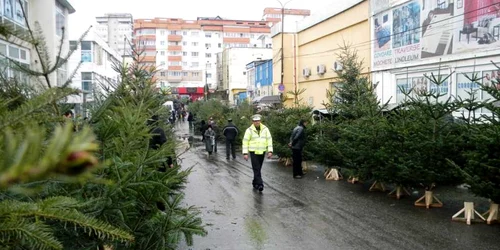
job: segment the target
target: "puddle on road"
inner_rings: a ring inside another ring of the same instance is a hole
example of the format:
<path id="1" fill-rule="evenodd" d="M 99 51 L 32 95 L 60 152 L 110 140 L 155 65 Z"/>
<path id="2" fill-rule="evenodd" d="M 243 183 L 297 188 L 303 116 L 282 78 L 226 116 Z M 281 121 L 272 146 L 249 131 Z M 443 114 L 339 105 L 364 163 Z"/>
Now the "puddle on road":
<path id="1" fill-rule="evenodd" d="M 251 218 L 246 218 L 245 221 L 245 228 L 250 237 L 251 241 L 256 244 L 257 249 L 262 249 L 265 241 L 267 238 L 266 232 L 265 231 L 261 224 L 258 220 Z"/>

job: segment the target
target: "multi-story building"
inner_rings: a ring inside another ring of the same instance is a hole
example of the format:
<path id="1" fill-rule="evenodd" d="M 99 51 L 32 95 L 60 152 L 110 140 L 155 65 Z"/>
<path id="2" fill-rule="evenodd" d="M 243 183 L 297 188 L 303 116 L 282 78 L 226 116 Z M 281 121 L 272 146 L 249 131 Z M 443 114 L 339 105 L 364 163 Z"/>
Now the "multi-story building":
<path id="1" fill-rule="evenodd" d="M 61 55 L 66 55 L 69 51 L 69 42 L 67 38 L 68 31 L 63 29 L 68 26 L 68 16 L 76 11 L 67 0 L 23 0 L 24 13 L 27 13 L 30 26 L 34 31 L 36 22 L 43 33 L 48 52 L 49 60 L 55 63 L 59 50 L 61 46 Z M 0 38 L 0 53 L 4 56 L 11 58 L 36 70 L 41 70 L 40 60 L 32 45 L 18 37 L 11 37 L 7 39 Z M 12 28 L 18 32 L 25 33 L 28 29 L 19 0 L 5 0 L 0 3 L 0 14 L 2 23 Z M 63 65 L 54 73 L 48 76 L 52 86 L 66 82 L 67 78 L 67 65 Z M 2 67 L 7 77 L 12 77 L 19 76 L 19 73 L 12 69 L 5 60 Z"/>
<path id="2" fill-rule="evenodd" d="M 215 90 L 217 86 L 216 75 L 216 54 L 222 52 L 223 48 L 242 47 L 259 47 L 262 43 L 262 37 L 270 39 L 269 34 L 270 30 L 266 22 L 255 21 L 224 20 L 219 17 L 214 18 L 199 18 L 193 21 L 171 18 L 139 19 L 134 21 L 135 39 L 137 50 L 143 50 L 142 59 L 143 63 L 156 66 L 158 71 L 157 78 L 161 87 L 180 88 L 177 92 L 181 94 L 189 94 L 195 98 L 203 96 L 204 85 L 208 85 L 210 89 Z M 182 93 L 185 91 L 190 93 Z"/>
<path id="3" fill-rule="evenodd" d="M 364 73 L 369 73 L 370 57 L 370 49 L 368 45 L 362 46 L 361 41 L 370 41 L 368 16 L 369 0 L 348 0 L 336 2 L 330 6 L 324 8 L 325 11 L 316 14 L 296 23 L 289 23 L 285 18 L 284 32 L 281 32 L 281 23 L 272 27 L 273 48 L 273 54 L 277 56 L 273 57 L 273 81 L 274 93 L 280 93 L 285 95 L 285 105 L 290 105 L 295 101 L 293 96 L 289 91 L 298 93 L 304 90 L 299 97 L 306 104 L 317 109 L 324 108 L 323 103 L 328 101 L 327 90 L 334 91 L 334 87 L 337 83 L 335 69 L 341 66 L 338 62 L 337 54 L 343 44 L 351 44 L 351 48 L 357 50 L 358 58 L 364 61 Z M 281 57 L 282 39 L 283 41 L 283 61 Z M 283 71 L 283 83 L 280 77 Z"/>
<path id="4" fill-rule="evenodd" d="M 237 100 L 242 99 L 246 99 L 248 82 L 247 73 L 247 65 L 249 61 L 262 60 L 267 60 L 272 58 L 272 48 L 225 48 L 222 54 L 222 90 L 228 93 L 228 101 L 232 104 L 237 104 Z"/>
<path id="5" fill-rule="evenodd" d="M 109 87 L 114 84 L 118 83 L 119 75 L 114 66 L 122 62 L 122 58 L 118 51 L 114 50 L 96 31 L 93 27 L 79 46 L 76 41 L 69 41 L 72 47 L 75 51 L 68 61 L 71 72 L 77 69 L 72 81 L 72 87 L 81 90 L 80 96 L 74 96 L 66 102 L 75 104 L 75 113 L 86 116 L 86 112 L 82 108 L 83 104 L 94 101 L 94 94 L 98 92 L 105 94 L 102 90 Z"/>
<path id="6" fill-rule="evenodd" d="M 262 96 L 268 96 L 273 95 L 273 88 L 272 84 L 273 80 L 272 74 L 273 72 L 273 62 L 271 58 L 267 60 L 260 60 L 254 61 L 246 65 L 247 71 L 247 77 L 248 81 L 247 90 L 247 96 L 251 99 Z"/>
<path id="7" fill-rule="evenodd" d="M 405 99 L 404 93 L 411 88 L 423 89 L 442 94 L 441 100 L 445 100 L 449 97 L 467 99 L 471 90 L 477 90 L 476 96 L 480 101 L 492 98 L 489 94 L 480 90 L 478 84 L 469 80 L 473 73 L 477 73 L 483 85 L 497 84 L 500 79 L 500 69 L 494 66 L 491 61 L 497 62 L 500 54 L 500 1 L 496 0 L 433 1 L 427 0 L 400 1 L 372 0 L 370 14 L 372 42 L 372 81 L 377 84 L 377 95 L 382 101 L 397 104 Z M 438 84 L 425 77 L 432 75 L 450 76 Z M 487 109 L 476 110 L 478 115 L 490 113 Z"/>
<path id="8" fill-rule="evenodd" d="M 188 94 L 195 98 L 202 97 L 204 93 L 204 86 L 208 85 L 211 92 L 215 92 L 220 82 L 216 77 L 217 73 L 217 53 L 221 53 L 226 48 L 272 48 L 272 41 L 270 34 L 269 21 L 228 20 L 218 17 L 200 17 L 195 20 L 186 20 L 174 18 L 139 19 L 134 21 L 134 36 L 136 48 L 143 51 L 141 58 L 143 64 L 156 67 L 158 71 L 157 78 L 159 87 L 169 87 L 178 94 Z M 253 59 L 248 58 L 247 62 Z"/>
<path id="9" fill-rule="evenodd" d="M 282 16 L 283 14 L 285 18 L 285 22 L 289 22 L 294 23 L 302 20 L 306 17 L 310 16 L 310 10 L 303 9 L 269 8 L 265 8 L 264 11 L 262 19 L 269 23 L 268 24 L 269 26 L 273 26 L 278 23 L 282 22 Z"/>
<path id="10" fill-rule="evenodd" d="M 103 38 L 103 40 L 107 42 L 111 48 L 118 52 L 121 56 L 125 56 L 127 57 L 131 55 L 131 49 L 133 30 L 133 18 L 131 14 L 125 13 L 109 13 L 100 17 L 96 17 L 97 25 L 96 30 L 97 34 Z"/>

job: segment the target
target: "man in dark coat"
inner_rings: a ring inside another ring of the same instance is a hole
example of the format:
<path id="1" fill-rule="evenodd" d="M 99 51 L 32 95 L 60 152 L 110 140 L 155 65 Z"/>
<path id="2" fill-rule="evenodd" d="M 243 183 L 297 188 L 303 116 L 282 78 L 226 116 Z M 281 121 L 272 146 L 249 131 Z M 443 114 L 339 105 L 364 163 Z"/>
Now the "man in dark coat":
<path id="1" fill-rule="evenodd" d="M 235 151 L 235 140 L 238 136 L 239 132 L 238 128 L 232 123 L 232 119 L 230 118 L 228 119 L 228 123 L 223 129 L 223 135 L 225 136 L 226 140 L 226 159 L 229 160 L 230 154 L 230 150 L 233 160 L 236 158 Z"/>
<path id="2" fill-rule="evenodd" d="M 288 146 L 292 148 L 293 170 L 293 177 L 297 179 L 301 179 L 304 174 L 302 168 L 302 157 L 303 149 L 305 145 L 306 141 L 306 137 L 305 130 L 307 124 L 307 120 L 301 119 L 298 125 L 293 129 Z"/>
<path id="3" fill-rule="evenodd" d="M 164 131 L 159 125 L 159 120 L 157 115 L 153 115 L 148 121 L 148 125 L 152 127 L 150 131 L 152 135 L 149 142 L 149 147 L 154 150 L 158 150 L 161 146 L 167 142 L 167 139 Z M 172 157 L 169 156 L 167 159 L 167 166 L 166 167 L 163 163 L 159 170 L 159 171 L 164 172 L 165 172 L 168 165 L 169 168 L 173 167 L 173 161 Z"/>

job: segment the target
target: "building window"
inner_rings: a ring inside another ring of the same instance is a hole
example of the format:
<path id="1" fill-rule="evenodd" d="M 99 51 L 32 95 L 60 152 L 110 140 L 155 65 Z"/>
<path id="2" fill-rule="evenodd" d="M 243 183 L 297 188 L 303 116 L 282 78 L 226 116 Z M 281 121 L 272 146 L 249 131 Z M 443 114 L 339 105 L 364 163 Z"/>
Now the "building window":
<path id="1" fill-rule="evenodd" d="M 58 36 L 62 36 L 64 27 L 65 25 L 65 15 L 64 11 L 65 11 L 64 7 L 58 2 L 56 0 L 56 33 Z"/>
<path id="2" fill-rule="evenodd" d="M 211 44 L 210 43 L 206 43 L 205 46 L 207 49 L 211 48 Z"/>
<path id="3" fill-rule="evenodd" d="M 181 72 L 179 71 L 170 71 L 168 72 L 169 76 L 177 76 L 177 77 L 181 76 Z"/>
<path id="4" fill-rule="evenodd" d="M 187 66 L 189 64 L 186 62 L 182 62 L 182 66 Z"/>
<path id="5" fill-rule="evenodd" d="M 199 72 L 192 72 L 192 76 L 195 77 L 199 77 Z"/>
<path id="6" fill-rule="evenodd" d="M 205 36 L 207 38 L 211 38 L 212 37 L 211 33 L 206 33 Z"/>
<path id="7" fill-rule="evenodd" d="M 166 75 L 165 72 L 160 72 L 160 76 L 164 76 L 163 77 Z"/>
<path id="8" fill-rule="evenodd" d="M 3 0 L 1 1 L 0 2 L 0 6 L 3 6 L 3 16 L 14 21 L 19 24 L 23 26 L 26 26 L 26 24 L 21 6 L 19 2 L 19 0 Z M 25 13 L 29 13 L 28 10 L 28 5 L 27 1 L 23 1 L 23 5 Z"/>
<path id="9" fill-rule="evenodd" d="M 186 51 L 182 52 L 182 54 L 183 56 L 187 56 L 188 54 L 188 52 L 184 52 Z"/>
<path id="10" fill-rule="evenodd" d="M 92 42 L 90 41 L 82 41 L 81 44 L 81 62 L 92 62 Z"/>
<path id="11" fill-rule="evenodd" d="M 212 74 L 211 73 L 207 73 L 206 76 L 206 78 L 212 78 Z"/>
<path id="12" fill-rule="evenodd" d="M 206 55 L 206 58 L 211 58 L 211 53 L 206 53 L 205 57 Z"/>
<path id="13" fill-rule="evenodd" d="M 182 76 L 185 77 L 189 76 L 188 75 L 188 72 L 182 72 Z"/>
<path id="14" fill-rule="evenodd" d="M 222 44 L 220 43 L 218 43 L 218 48 L 221 48 L 222 46 Z"/>
<path id="15" fill-rule="evenodd" d="M 183 31 L 183 35 L 188 35 L 188 32 L 187 31 Z"/>
<path id="16" fill-rule="evenodd" d="M 199 62 L 192 62 L 191 65 L 191 67 L 199 67 Z"/>
<path id="17" fill-rule="evenodd" d="M 185 41 L 183 41 L 182 44 L 183 46 L 187 46 L 187 42 Z"/>
<path id="18" fill-rule="evenodd" d="M 199 52 L 193 52 L 192 51 L 191 56 L 196 57 L 200 56 L 199 55 Z"/>
<path id="19" fill-rule="evenodd" d="M 196 31 L 192 31 L 194 32 L 191 32 L 191 36 L 199 36 L 199 32 Z"/>
<path id="20" fill-rule="evenodd" d="M 81 76 L 82 90 L 87 91 L 92 91 L 92 72 L 81 72 Z"/>
<path id="21" fill-rule="evenodd" d="M 198 46 L 198 42 L 192 42 L 192 46 Z"/>
<path id="22" fill-rule="evenodd" d="M 160 41 L 160 45 L 164 46 L 165 45 L 165 41 Z"/>
<path id="23" fill-rule="evenodd" d="M 160 55 L 164 56 L 165 55 L 165 51 L 160 51 Z"/>
<path id="24" fill-rule="evenodd" d="M 160 35 L 163 35 L 161 36 L 165 35 L 165 31 L 163 30 L 161 30 L 160 33 Z"/>

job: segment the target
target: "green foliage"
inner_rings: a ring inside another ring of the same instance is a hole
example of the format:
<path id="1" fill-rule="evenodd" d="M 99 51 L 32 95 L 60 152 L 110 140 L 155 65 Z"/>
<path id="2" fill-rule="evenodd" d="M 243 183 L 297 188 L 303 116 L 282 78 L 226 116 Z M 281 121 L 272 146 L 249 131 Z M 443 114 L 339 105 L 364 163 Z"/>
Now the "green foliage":
<path id="1" fill-rule="evenodd" d="M 61 115 L 68 108 L 61 104 L 66 97 L 76 92 L 67 86 L 73 76 L 59 85 L 50 82 L 50 74 L 66 63 L 69 55 L 58 57 L 52 64 L 43 37 L 39 38 L 40 30 L 34 32 L 30 29 L 31 39 L 40 62 L 41 72 L 26 68 L 21 65 L 17 68 L 35 79 L 43 79 L 33 88 L 23 88 L 29 84 L 15 86 L 11 83 L 21 79 L 0 79 L 0 122 L 2 145 L 0 149 L 0 186 L 4 189 L 0 193 L 0 249 L 101 249 L 107 246 L 116 249 L 174 249 L 183 238 L 191 245 L 193 235 L 205 235 L 198 210 L 184 206 L 182 189 L 190 172 L 190 167 L 183 171 L 178 164 L 173 168 L 161 168 L 169 155 L 175 157 L 175 143 L 171 130 L 165 129 L 170 140 L 157 151 L 149 148 L 152 126 L 146 122 L 153 114 L 162 114 L 164 98 L 154 91 L 152 77 L 154 69 L 149 71 L 135 63 L 130 68 L 117 65 L 116 69 L 120 74 L 121 84 L 110 87 L 105 95 L 97 95 L 91 118 L 87 124 L 74 124 Z"/>
<path id="2" fill-rule="evenodd" d="M 498 119 L 500 112 L 500 107 L 496 104 L 500 98 L 500 91 L 497 86 L 500 82 L 498 78 L 493 80 L 491 85 L 483 85 L 480 78 L 476 72 L 468 77 L 471 82 L 479 84 L 482 90 L 483 90 L 493 97 L 489 100 L 477 101 L 476 95 L 471 90 L 471 97 L 463 101 L 465 112 L 463 117 L 465 122 L 462 127 L 466 144 L 462 149 L 462 161 L 451 159 L 450 162 L 452 167 L 464 169 L 463 174 L 473 193 L 479 196 L 487 198 L 498 204 L 500 203 L 500 146 L 498 142 L 500 138 L 500 123 Z M 491 111 L 491 116 L 487 115 L 479 117 L 474 111 L 480 108 L 486 108 Z M 497 64 L 493 63 L 499 70 L 500 68 Z"/>
<path id="3" fill-rule="evenodd" d="M 291 150 L 288 145 L 292 131 L 299 123 L 300 119 L 304 119 L 309 120 L 312 110 L 308 107 L 301 106 L 280 110 L 275 110 L 270 112 L 265 118 L 262 122 L 270 129 L 273 139 L 273 153 L 281 158 L 290 158 L 292 154 Z M 310 138 L 315 138 L 307 130 L 306 134 L 308 137 L 306 139 L 308 143 L 312 141 Z"/>
<path id="4" fill-rule="evenodd" d="M 67 192 L 63 195 L 48 194 L 43 198 L 40 194 L 54 183 L 66 183 L 73 186 L 86 181 L 91 177 L 90 171 L 96 170 L 99 164 L 95 154 L 99 147 L 90 128 L 84 128 L 76 132 L 72 123 L 64 119 L 61 111 L 64 107 L 61 102 L 76 91 L 68 87 L 69 80 L 59 86 L 51 82 L 49 75 L 65 64 L 73 51 L 66 55 L 59 53 L 55 63 L 51 63 L 41 30 L 33 32 L 29 26 L 29 36 L 19 37 L 33 44 L 35 55 L 41 64 L 41 69 L 31 69 L 20 64 L 16 61 L 9 59 L 8 67 L 18 73 L 14 78 L 0 77 L 0 138 L 3 144 L 0 148 L 0 244 L 2 249 L 63 249 L 71 239 L 60 237 L 59 233 L 82 231 L 99 242 L 112 241 L 133 241 L 133 236 L 127 232 L 81 211 L 82 201 L 77 197 L 70 197 Z M 9 40 L 17 39 L 7 26 L 2 28 L 3 39 Z M 63 45 L 62 39 L 59 47 Z"/>

